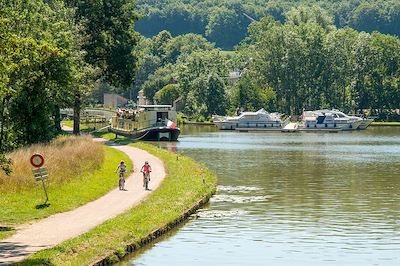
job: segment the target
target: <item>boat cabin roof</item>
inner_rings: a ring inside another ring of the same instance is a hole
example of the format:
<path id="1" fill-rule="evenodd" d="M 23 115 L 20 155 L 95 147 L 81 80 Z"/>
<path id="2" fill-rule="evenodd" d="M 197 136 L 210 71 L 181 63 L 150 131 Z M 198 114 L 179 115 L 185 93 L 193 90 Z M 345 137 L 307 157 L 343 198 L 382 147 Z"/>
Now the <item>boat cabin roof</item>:
<path id="1" fill-rule="evenodd" d="M 151 111 L 152 109 L 153 111 L 160 110 L 171 110 L 172 108 L 172 106 L 170 105 L 139 105 L 138 108 L 139 110 L 140 108 Z"/>

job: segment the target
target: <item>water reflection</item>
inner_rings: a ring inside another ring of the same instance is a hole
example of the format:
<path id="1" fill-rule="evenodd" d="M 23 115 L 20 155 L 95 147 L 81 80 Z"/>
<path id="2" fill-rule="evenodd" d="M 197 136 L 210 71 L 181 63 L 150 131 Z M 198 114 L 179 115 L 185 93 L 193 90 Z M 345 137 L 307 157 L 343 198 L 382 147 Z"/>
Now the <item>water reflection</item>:
<path id="1" fill-rule="evenodd" d="M 218 173 L 219 183 L 217 195 L 213 197 L 209 206 L 198 213 L 187 224 L 165 239 L 120 265 L 336 265 L 400 265 L 400 174 L 400 128 L 371 128 L 365 131 L 330 134 L 319 134 L 241 133 L 216 131 L 212 128 L 184 127 L 179 143 L 157 144 L 188 155 L 205 164 Z"/>

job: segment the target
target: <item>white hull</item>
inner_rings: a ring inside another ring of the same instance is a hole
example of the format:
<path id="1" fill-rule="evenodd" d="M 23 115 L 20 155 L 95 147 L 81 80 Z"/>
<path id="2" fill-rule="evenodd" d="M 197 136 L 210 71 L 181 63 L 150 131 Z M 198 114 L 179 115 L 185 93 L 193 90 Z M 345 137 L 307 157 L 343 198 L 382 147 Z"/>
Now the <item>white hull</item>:
<path id="1" fill-rule="evenodd" d="M 303 122 L 299 126 L 300 128 L 305 129 L 311 129 L 315 130 L 322 129 L 327 130 L 331 129 L 340 130 L 361 130 L 366 129 L 373 120 L 374 119 L 365 119 L 355 116 L 349 116 L 338 110 L 317 110 L 315 111 L 307 111 L 303 112 Z"/>
<path id="2" fill-rule="evenodd" d="M 238 116 L 232 117 L 214 116 L 213 123 L 221 130 L 225 130 L 248 129 L 279 129 L 283 127 L 283 123 L 280 118 L 280 114 L 266 112 L 264 109 L 261 109 L 256 112 L 244 112 Z"/>
<path id="3" fill-rule="evenodd" d="M 375 119 L 363 119 L 362 122 L 358 128 L 358 129 L 363 130 L 367 128 L 374 120 Z"/>
<path id="4" fill-rule="evenodd" d="M 241 128 L 261 128 L 259 129 L 266 128 L 275 128 L 277 129 L 282 128 L 282 124 L 280 121 L 262 122 L 251 122 L 241 123 L 243 122 L 238 123 L 229 121 L 214 121 L 215 126 L 216 125 L 218 129 L 223 130 L 233 130 Z"/>
<path id="5" fill-rule="evenodd" d="M 360 124 L 361 125 L 362 121 L 340 121 L 324 123 L 319 124 L 313 121 L 306 121 L 298 126 L 299 129 L 319 130 L 329 130 L 327 129 L 341 130 L 345 131 L 348 130 L 355 130 L 359 129 Z"/>

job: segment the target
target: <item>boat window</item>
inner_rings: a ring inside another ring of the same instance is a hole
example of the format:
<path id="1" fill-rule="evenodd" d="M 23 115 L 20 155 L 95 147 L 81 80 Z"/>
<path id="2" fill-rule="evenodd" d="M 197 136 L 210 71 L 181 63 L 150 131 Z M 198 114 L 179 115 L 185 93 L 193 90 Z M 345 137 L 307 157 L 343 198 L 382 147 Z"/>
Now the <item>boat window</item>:
<path id="1" fill-rule="evenodd" d="M 163 120 L 168 119 L 168 112 L 157 112 L 157 121 L 165 121 Z"/>
<path id="2" fill-rule="evenodd" d="M 318 116 L 317 119 L 317 124 L 322 124 L 325 119 L 325 116 Z"/>
<path id="3" fill-rule="evenodd" d="M 338 117 L 347 117 L 342 113 L 337 113 Z"/>

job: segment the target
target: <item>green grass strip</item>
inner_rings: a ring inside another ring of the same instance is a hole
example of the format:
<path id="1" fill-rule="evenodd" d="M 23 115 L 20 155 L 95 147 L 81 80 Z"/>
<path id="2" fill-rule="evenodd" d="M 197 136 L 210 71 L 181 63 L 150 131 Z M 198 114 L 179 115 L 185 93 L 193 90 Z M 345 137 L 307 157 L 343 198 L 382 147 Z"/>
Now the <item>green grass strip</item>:
<path id="1" fill-rule="evenodd" d="M 37 182 L 35 189 L 17 193 L 0 193 L 0 200 L 0 225 L 3 224 L 11 225 L 24 223 L 31 220 L 44 218 L 53 214 L 67 211 L 78 207 L 86 203 L 94 200 L 105 194 L 112 189 L 118 187 L 118 177 L 114 172 L 120 161 L 124 160 L 127 164 L 128 169 L 132 169 L 132 163 L 126 154 L 110 147 L 104 146 L 105 154 L 105 159 L 100 169 L 90 172 L 86 172 L 70 181 L 58 186 L 52 186 L 48 187 L 49 201 L 50 206 L 44 207 L 39 205 L 44 203 L 45 197 L 41 183 Z M 0 238 L 6 233 L 0 233 Z"/>
<path id="2" fill-rule="evenodd" d="M 210 171 L 204 166 L 187 157 L 179 155 L 178 160 L 176 154 L 157 148 L 150 144 L 136 143 L 131 145 L 147 151 L 164 161 L 167 172 L 167 176 L 159 188 L 150 194 L 148 198 L 127 212 L 108 221 L 88 232 L 76 238 L 67 241 L 53 248 L 41 251 L 33 255 L 19 265 L 89 265 L 108 255 L 111 261 L 119 259 L 115 254 L 123 255 L 127 245 L 133 244 L 138 245 L 139 241 L 155 230 L 177 219 L 188 209 L 201 199 L 210 197 L 215 192 L 217 179 L 215 174 Z M 113 134 L 104 134 L 105 137 L 113 138 Z"/>
<path id="3" fill-rule="evenodd" d="M 15 233 L 15 230 L 11 227 L 0 227 L 0 240 L 8 237 L 9 236 L 10 236 Z"/>
<path id="4" fill-rule="evenodd" d="M 72 120 L 64 120 L 60 123 L 62 123 L 62 125 L 69 126 L 67 127 L 73 128 L 74 124 L 74 121 Z M 88 131 L 90 128 L 85 124 L 81 123 L 80 126 L 80 130 L 83 131 Z"/>
<path id="5" fill-rule="evenodd" d="M 371 125 L 374 126 L 400 126 L 400 122 L 372 122 Z"/>

